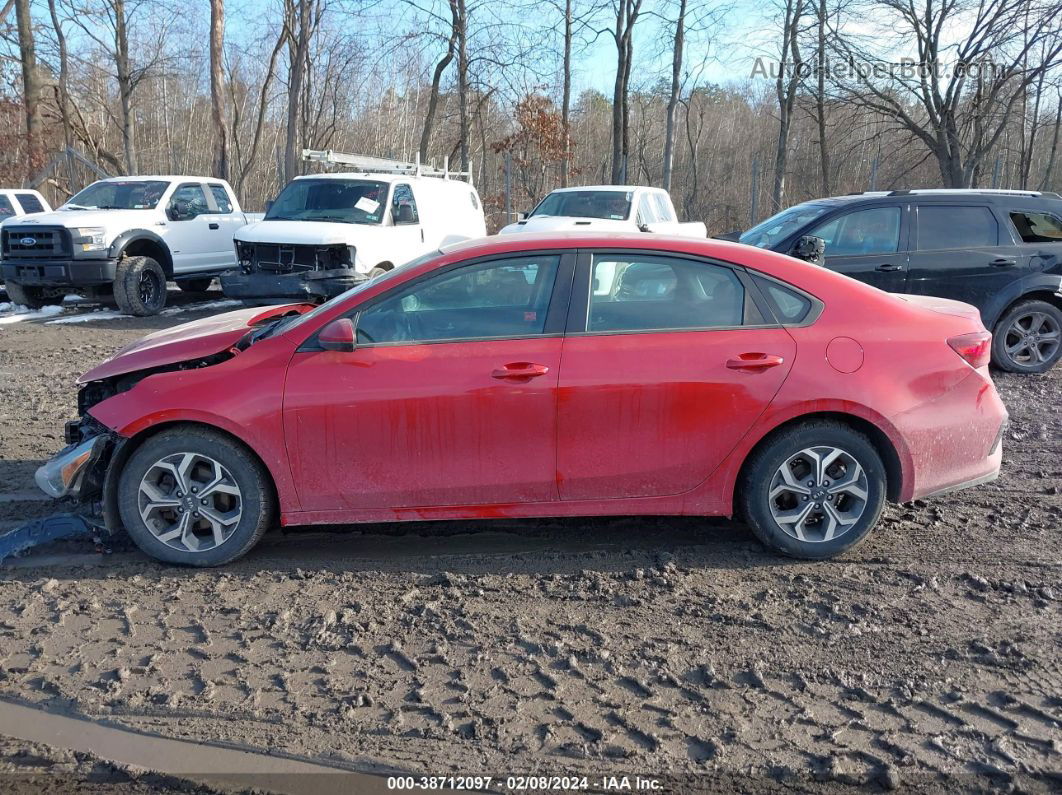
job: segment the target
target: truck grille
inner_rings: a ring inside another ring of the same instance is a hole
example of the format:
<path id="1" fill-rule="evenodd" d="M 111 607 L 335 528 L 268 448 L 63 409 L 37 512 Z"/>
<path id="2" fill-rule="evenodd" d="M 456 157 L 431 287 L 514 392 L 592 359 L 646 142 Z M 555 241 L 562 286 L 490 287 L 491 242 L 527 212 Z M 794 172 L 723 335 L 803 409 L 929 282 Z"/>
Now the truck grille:
<path id="1" fill-rule="evenodd" d="M 70 230 L 60 227 L 29 227 L 5 226 L 0 232 L 0 248 L 3 258 L 22 259 L 26 258 L 41 259 L 61 259 L 70 258 L 72 251 Z"/>
<path id="2" fill-rule="evenodd" d="M 328 270 L 353 267 L 353 247 L 341 245 L 324 246 L 260 243 L 252 243 L 237 241 L 236 246 L 240 268 L 246 272 L 259 271 L 286 273 L 313 270 Z"/>

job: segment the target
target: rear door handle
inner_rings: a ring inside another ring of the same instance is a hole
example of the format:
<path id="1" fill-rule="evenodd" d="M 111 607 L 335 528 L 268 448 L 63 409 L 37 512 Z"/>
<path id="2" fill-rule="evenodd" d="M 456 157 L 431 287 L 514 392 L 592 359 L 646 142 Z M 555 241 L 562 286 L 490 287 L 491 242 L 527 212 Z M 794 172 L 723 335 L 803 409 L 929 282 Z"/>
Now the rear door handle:
<path id="1" fill-rule="evenodd" d="M 532 378 L 544 375 L 549 372 L 549 367 L 544 365 L 526 362 L 516 362 L 506 364 L 492 371 L 491 375 L 493 378 L 505 380 L 528 380 Z"/>
<path id="2" fill-rule="evenodd" d="M 778 355 L 759 353 L 742 353 L 737 357 L 728 359 L 726 363 L 726 368 L 737 370 L 760 370 L 781 365 L 784 363 L 784 358 Z"/>
<path id="3" fill-rule="evenodd" d="M 878 266 L 876 270 L 880 272 L 892 272 L 902 270 L 902 266 L 896 264 L 886 263 Z"/>
<path id="4" fill-rule="evenodd" d="M 209 229 L 214 230 L 216 230 L 220 228 L 218 223 L 212 222 L 210 223 L 209 224 Z"/>
<path id="5" fill-rule="evenodd" d="M 990 264 L 994 267 L 1008 267 L 1016 265 L 1016 260 L 1012 258 L 1005 258 L 1001 257 L 993 260 Z"/>

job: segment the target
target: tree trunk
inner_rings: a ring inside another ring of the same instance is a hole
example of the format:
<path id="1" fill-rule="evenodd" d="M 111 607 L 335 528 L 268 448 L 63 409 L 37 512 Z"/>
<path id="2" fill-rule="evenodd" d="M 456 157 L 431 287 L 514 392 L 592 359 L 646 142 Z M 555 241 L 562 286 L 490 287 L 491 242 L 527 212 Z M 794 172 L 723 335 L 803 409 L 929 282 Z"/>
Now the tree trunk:
<path id="1" fill-rule="evenodd" d="M 826 36 L 827 0 L 820 0 L 818 10 L 817 59 L 816 113 L 818 130 L 821 177 L 821 191 L 823 196 L 830 196 L 832 192 L 831 188 L 829 151 L 827 139 L 825 96 L 826 50 Z"/>
<path id="2" fill-rule="evenodd" d="M 135 143 L 135 117 L 133 107 L 134 78 L 130 60 L 125 0 L 113 0 L 115 43 L 115 65 L 120 98 L 121 120 L 125 170 L 127 174 L 134 175 L 138 173 L 137 153 Z"/>
<path id="3" fill-rule="evenodd" d="M 23 83 L 23 99 L 25 107 L 28 174 L 41 165 L 42 157 L 42 146 L 41 81 L 36 59 L 36 50 L 30 8 L 30 0 L 15 0 L 15 5 Z"/>
<path id="4" fill-rule="evenodd" d="M 283 182 L 288 182 L 297 175 L 299 164 L 298 152 L 299 110 L 304 75 L 308 59 L 309 41 L 311 33 L 311 0 L 293 0 L 298 6 L 290 11 L 291 22 L 297 28 L 291 32 L 294 40 L 290 60 L 287 98 L 286 131 L 283 166 Z"/>
<path id="5" fill-rule="evenodd" d="M 567 187 L 569 183 L 571 152 L 570 121 L 572 52 L 573 0 L 565 0 L 563 59 L 563 81 L 561 119 L 564 141 L 561 180 L 562 187 Z"/>
<path id="6" fill-rule="evenodd" d="M 218 143 L 218 148 L 214 162 L 214 176 L 228 181 L 230 172 L 229 132 L 225 114 L 223 91 L 223 57 L 225 24 L 224 13 L 224 0 L 210 0 L 211 13 L 210 18 L 210 83 L 213 124 Z"/>
<path id="7" fill-rule="evenodd" d="M 796 93 L 800 80 L 799 73 L 801 65 L 797 38 L 799 33 L 799 26 L 804 11 L 803 0 L 787 0 L 782 34 L 781 59 L 779 65 L 779 73 L 776 80 L 776 92 L 779 110 L 779 126 L 776 149 L 772 195 L 773 212 L 782 209 L 785 189 L 785 178 L 788 160 L 788 144 Z"/>
<path id="8" fill-rule="evenodd" d="M 614 86 L 612 117 L 612 149 L 611 182 L 615 184 L 622 184 L 627 178 L 627 161 L 630 149 L 629 142 L 629 86 L 631 67 L 633 56 L 633 28 L 639 16 L 642 0 L 619 0 L 615 7 L 616 19 L 613 37 L 617 52 L 617 68 Z"/>
<path id="9" fill-rule="evenodd" d="M 470 138 L 470 124 L 468 107 L 469 97 L 469 72 L 467 38 L 468 26 L 467 8 L 465 0 L 456 0 L 459 12 L 458 45 L 458 71 L 459 117 L 460 151 L 461 171 L 470 172 L 469 142 Z"/>
<path id="10" fill-rule="evenodd" d="M 435 66 L 424 123 L 420 140 L 419 152 L 421 162 L 427 162 L 433 127 L 439 100 L 441 80 L 446 69 L 454 58 L 456 46 L 458 25 L 456 0 L 450 0 L 451 16 L 451 33 L 448 40 L 446 53 Z"/>
<path id="11" fill-rule="evenodd" d="M 70 153 L 73 147 L 73 133 L 69 97 L 69 59 L 65 34 L 57 12 L 56 0 L 48 0 L 49 11 L 56 38 L 60 67 L 58 79 L 58 103 L 63 130 L 63 135 L 68 182 L 67 189 L 71 195 L 80 188 Z"/>
<path id="12" fill-rule="evenodd" d="M 662 185 L 665 190 L 670 191 L 671 187 L 674 155 L 675 117 L 681 85 L 681 71 L 683 63 L 683 54 L 687 0 L 680 0 L 679 9 L 676 25 L 673 50 L 671 87 L 667 109 L 663 164 Z"/>

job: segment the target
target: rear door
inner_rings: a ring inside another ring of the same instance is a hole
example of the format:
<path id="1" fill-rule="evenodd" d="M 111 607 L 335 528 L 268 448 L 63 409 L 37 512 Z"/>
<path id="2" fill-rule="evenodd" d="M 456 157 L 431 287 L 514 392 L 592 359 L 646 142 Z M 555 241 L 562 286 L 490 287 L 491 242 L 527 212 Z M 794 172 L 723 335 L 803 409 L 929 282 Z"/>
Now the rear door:
<path id="1" fill-rule="evenodd" d="M 835 216 L 812 229 L 808 234 L 822 238 L 825 242 L 825 264 L 828 268 L 889 292 L 905 292 L 908 275 L 908 213 L 905 205 L 891 204 L 886 206 L 860 208 Z"/>
<path id="2" fill-rule="evenodd" d="M 984 309 L 996 294 L 1020 276 L 1028 268 L 1029 256 L 1019 251 L 1010 236 L 988 204 L 919 203 L 916 207 L 908 293 L 935 296 L 962 301 Z"/>
<path id="3" fill-rule="evenodd" d="M 571 304 L 560 376 L 557 425 L 558 489 L 562 500 L 608 499 L 670 495 L 688 491 L 707 478 L 744 435 L 777 392 L 792 366 L 796 344 L 785 329 L 767 324 L 742 271 L 700 259 L 658 255 L 650 252 L 601 251 L 581 253 Z"/>
<path id="4" fill-rule="evenodd" d="M 206 192 L 210 211 L 207 221 L 208 232 L 218 233 L 211 238 L 215 264 L 219 267 L 235 266 L 235 253 L 233 239 L 236 231 L 247 223 L 243 213 L 236 209 L 238 204 L 225 185 L 218 183 L 206 183 L 204 187 Z"/>

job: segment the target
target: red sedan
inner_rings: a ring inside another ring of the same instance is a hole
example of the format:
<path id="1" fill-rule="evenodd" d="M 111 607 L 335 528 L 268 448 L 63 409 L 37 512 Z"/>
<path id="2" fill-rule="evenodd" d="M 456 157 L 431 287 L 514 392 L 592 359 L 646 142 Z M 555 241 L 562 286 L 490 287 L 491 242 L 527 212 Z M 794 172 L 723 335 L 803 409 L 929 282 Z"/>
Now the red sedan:
<path id="1" fill-rule="evenodd" d="M 767 546 L 793 556 L 827 559 L 860 543 L 878 521 L 885 500 L 901 502 L 990 481 L 998 475 L 1006 413 L 988 373 L 990 339 L 972 306 L 942 299 L 892 295 L 796 259 L 738 244 L 652 236 L 553 235 L 488 238 L 445 249 L 361 285 L 317 308 L 301 305 L 237 311 L 154 333 L 120 351 L 80 379 L 79 420 L 67 424 L 68 448 L 38 470 L 37 481 L 46 492 L 101 504 L 107 527 L 124 528 L 146 553 L 164 561 L 205 566 L 226 563 L 246 553 L 270 526 L 439 519 L 605 515 L 740 515 Z"/>

